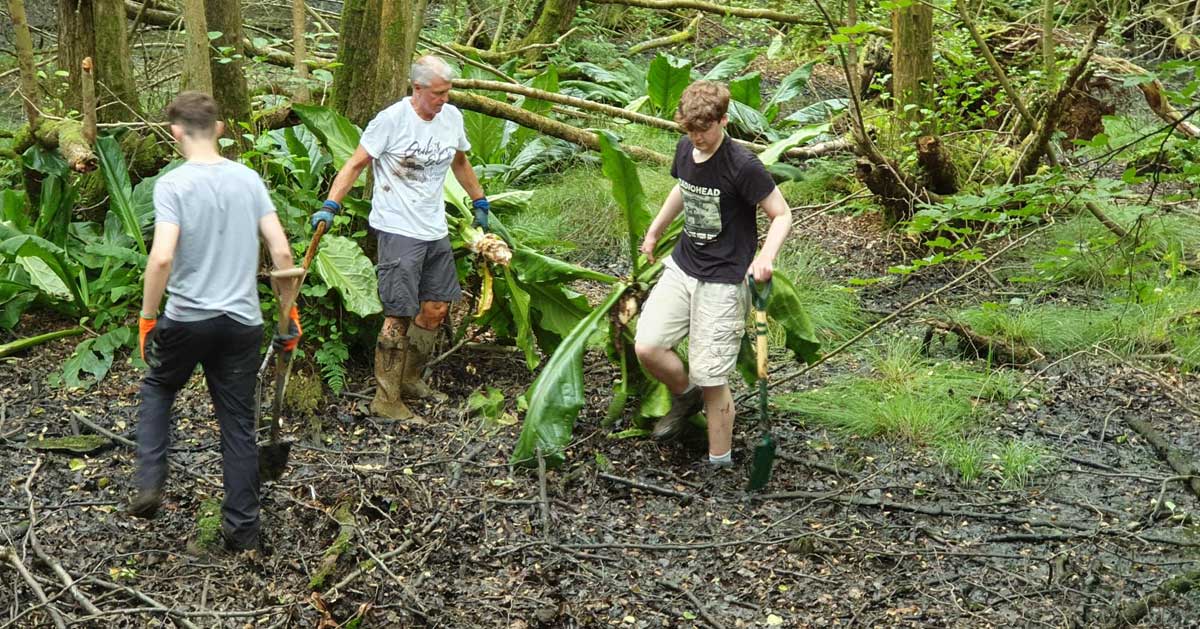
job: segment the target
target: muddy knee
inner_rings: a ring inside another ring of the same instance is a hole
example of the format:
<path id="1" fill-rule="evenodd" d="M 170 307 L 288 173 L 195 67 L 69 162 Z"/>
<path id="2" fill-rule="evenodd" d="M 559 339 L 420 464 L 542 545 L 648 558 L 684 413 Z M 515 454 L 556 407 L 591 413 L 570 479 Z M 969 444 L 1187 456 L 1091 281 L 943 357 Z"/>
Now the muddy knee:
<path id="1" fill-rule="evenodd" d="M 387 316 L 379 334 L 379 339 L 380 343 L 390 347 L 395 347 L 406 334 L 411 318 L 405 317 L 393 317 Z"/>
<path id="2" fill-rule="evenodd" d="M 434 330 L 438 328 L 447 317 L 449 309 L 449 302 L 428 301 L 421 303 L 421 309 L 415 320 L 416 325 L 427 330 Z"/>

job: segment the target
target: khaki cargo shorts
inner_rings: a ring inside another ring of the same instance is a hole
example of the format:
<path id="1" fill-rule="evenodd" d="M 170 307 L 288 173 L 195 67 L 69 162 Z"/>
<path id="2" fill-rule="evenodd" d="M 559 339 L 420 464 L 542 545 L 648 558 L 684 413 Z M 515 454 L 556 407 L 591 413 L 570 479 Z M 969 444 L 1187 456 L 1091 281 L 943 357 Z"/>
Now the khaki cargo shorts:
<path id="1" fill-rule="evenodd" d="M 674 349 L 685 337 L 689 337 L 689 378 L 692 383 L 702 387 L 720 386 L 728 383 L 729 374 L 735 369 L 749 303 L 749 295 L 745 285 L 704 282 L 686 275 L 668 258 L 662 275 L 644 304 L 637 326 L 636 343 Z"/>

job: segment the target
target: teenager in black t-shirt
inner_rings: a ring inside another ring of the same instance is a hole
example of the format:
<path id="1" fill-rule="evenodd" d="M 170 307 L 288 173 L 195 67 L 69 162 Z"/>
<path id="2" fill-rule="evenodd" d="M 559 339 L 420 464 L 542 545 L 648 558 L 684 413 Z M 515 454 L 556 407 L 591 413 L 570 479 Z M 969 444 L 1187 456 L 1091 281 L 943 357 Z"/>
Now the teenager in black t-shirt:
<path id="1" fill-rule="evenodd" d="M 732 429 L 735 413 L 727 375 L 734 370 L 744 328 L 748 298 L 744 280 L 749 272 L 760 283 L 770 279 L 775 259 L 791 227 L 791 212 L 779 190 L 757 157 L 725 136 L 729 90 L 718 82 L 698 81 L 684 91 L 675 118 L 688 133 L 678 144 L 671 173 L 678 180 L 646 234 L 640 250 L 653 262 L 653 251 L 664 230 L 683 211 L 685 231 L 670 257 L 664 261 L 665 271 L 646 302 L 637 326 L 636 353 L 647 370 L 667 386 L 673 397 L 670 411 L 655 425 L 654 436 L 661 439 L 677 436 L 688 418 L 704 408 L 708 425 L 709 465 L 731 466 Z M 757 242 L 756 209 L 761 207 L 771 222 L 762 250 L 755 256 Z M 689 336 L 689 365 L 687 370 L 673 348 Z"/>

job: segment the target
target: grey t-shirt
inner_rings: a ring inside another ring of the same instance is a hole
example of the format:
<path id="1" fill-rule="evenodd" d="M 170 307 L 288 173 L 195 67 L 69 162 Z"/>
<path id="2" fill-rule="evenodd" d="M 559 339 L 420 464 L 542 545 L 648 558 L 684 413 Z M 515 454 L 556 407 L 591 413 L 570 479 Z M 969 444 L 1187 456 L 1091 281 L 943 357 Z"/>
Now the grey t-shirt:
<path id="1" fill-rule="evenodd" d="M 198 321 L 226 315 L 246 325 L 260 325 L 262 321 L 256 278 L 259 259 L 259 219 L 275 210 L 267 189 L 257 173 L 244 165 L 228 160 L 213 163 L 188 162 L 162 176 L 156 183 L 153 194 L 156 221 L 178 225 L 180 233 L 167 288 L 169 295 L 165 311 L 166 316 L 175 321 Z"/>

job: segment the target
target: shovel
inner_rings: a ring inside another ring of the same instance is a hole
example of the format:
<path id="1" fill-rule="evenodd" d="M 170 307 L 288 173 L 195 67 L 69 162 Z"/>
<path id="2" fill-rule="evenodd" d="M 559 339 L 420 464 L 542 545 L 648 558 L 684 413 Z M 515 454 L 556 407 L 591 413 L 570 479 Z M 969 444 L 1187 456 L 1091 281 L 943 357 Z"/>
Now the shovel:
<path id="1" fill-rule="evenodd" d="M 756 491 L 762 489 L 770 479 L 772 468 L 776 455 L 776 440 L 771 433 L 768 413 L 767 324 L 767 307 L 772 285 L 769 279 L 761 285 L 756 283 L 751 275 L 747 279 L 752 296 L 755 318 L 757 373 L 759 396 L 761 437 L 754 450 L 751 466 L 748 491 Z"/>
<path id="2" fill-rule="evenodd" d="M 291 367 L 292 352 L 280 351 L 276 356 L 274 395 L 269 428 L 270 434 L 269 442 L 260 448 L 259 457 L 259 473 L 260 481 L 275 481 L 281 477 L 288 463 L 292 442 L 282 440 L 280 434 L 283 400 Z M 297 297 L 318 245 L 326 229 L 326 223 L 322 222 L 317 226 L 305 256 L 301 267 L 270 272 L 273 285 L 279 286 L 284 282 L 295 282 L 295 290 L 290 292 Z M 289 314 L 295 303 L 295 297 L 287 300 L 281 299 L 279 304 L 278 333 L 285 336 L 290 330 Z"/>

